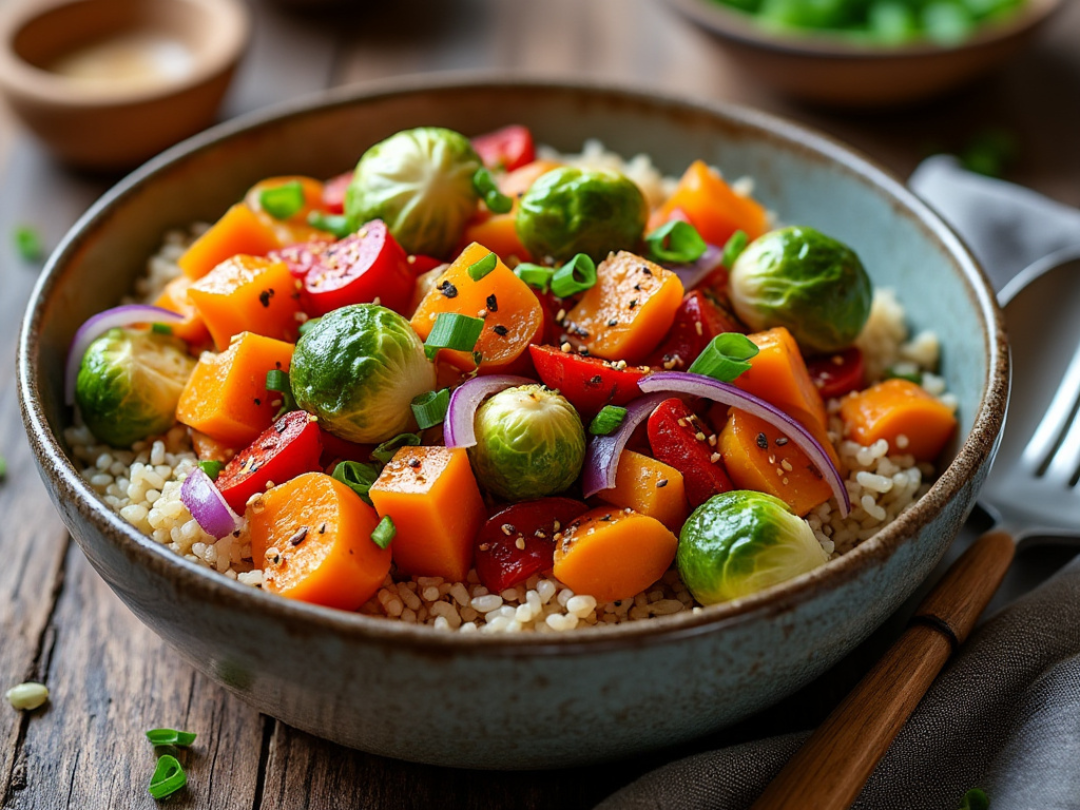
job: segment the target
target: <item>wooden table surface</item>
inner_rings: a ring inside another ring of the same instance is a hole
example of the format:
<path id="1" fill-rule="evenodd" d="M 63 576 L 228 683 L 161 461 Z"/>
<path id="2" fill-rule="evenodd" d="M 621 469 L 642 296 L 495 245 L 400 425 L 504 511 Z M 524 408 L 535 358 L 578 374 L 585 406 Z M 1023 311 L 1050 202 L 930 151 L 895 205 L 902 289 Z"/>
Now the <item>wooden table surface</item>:
<path id="1" fill-rule="evenodd" d="M 0 205 L 0 259 L 4 293 L 0 301 L 0 451 L 8 461 L 7 481 L 0 487 L 0 691 L 29 678 L 46 682 L 53 696 L 47 708 L 27 714 L 0 705 L 0 803 L 5 808 L 134 808 L 154 806 L 145 789 L 155 760 L 143 731 L 166 725 L 198 732 L 200 741 L 187 758 L 189 788 L 168 802 L 173 808 L 232 808 L 586 807 L 666 758 L 740 739 L 807 726 L 819 720 L 859 672 L 818 681 L 811 700 L 798 698 L 694 747 L 601 767 L 546 773 L 480 773 L 448 770 L 397 762 L 333 746 L 259 714 L 197 673 L 129 613 L 92 570 L 55 515 L 32 463 L 18 412 L 13 371 L 17 326 L 39 268 L 18 259 L 7 236 L 18 223 L 33 224 L 52 246 L 112 179 L 72 174 L 54 164 L 4 111 L 0 116 L 0 154 L 5 176 Z M 802 120 L 848 141 L 905 177 L 931 149 L 958 149 L 986 127 L 1006 128 L 1019 139 L 1020 155 L 1009 177 L 1069 204 L 1080 204 L 1080 3 L 1071 3 L 1032 49 L 1000 74 L 924 108 L 884 114 L 838 115 L 795 106 L 733 72 L 709 37 L 653 0 L 399 0 L 342 15 L 298 16 L 255 1 L 256 38 L 225 107 L 226 117 L 322 88 L 407 73 L 476 68 L 523 70 L 551 77 L 597 78 L 706 98 L 736 100 Z M 885 638 L 860 649 L 867 660 L 880 650 Z"/>

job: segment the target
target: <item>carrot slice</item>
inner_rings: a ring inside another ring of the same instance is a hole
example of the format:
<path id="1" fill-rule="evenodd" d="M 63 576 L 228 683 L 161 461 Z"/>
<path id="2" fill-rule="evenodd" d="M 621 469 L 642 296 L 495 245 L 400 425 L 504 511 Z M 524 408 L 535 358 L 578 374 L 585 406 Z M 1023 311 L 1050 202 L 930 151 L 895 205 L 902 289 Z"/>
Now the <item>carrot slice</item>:
<path id="1" fill-rule="evenodd" d="M 920 461 L 935 461 L 957 428 L 957 420 L 950 409 L 914 383 L 903 379 L 890 379 L 877 384 L 862 392 L 850 396 L 842 402 L 840 413 L 847 429 L 847 436 L 860 444 L 868 446 L 883 438 L 889 443 L 890 452 L 909 453 Z"/>
<path id="2" fill-rule="evenodd" d="M 739 195 L 712 169 L 699 159 L 689 166 L 671 197 L 651 216 L 648 227 L 650 231 L 668 222 L 679 208 L 708 243 L 721 246 L 738 230 L 746 232 L 751 241 L 766 232 L 769 218 L 764 207 L 750 197 Z"/>
<path id="3" fill-rule="evenodd" d="M 515 223 L 516 215 L 512 210 L 510 213 L 485 215 L 472 220 L 466 227 L 462 240 L 464 244 L 478 243 L 486 246 L 504 261 L 509 261 L 513 258 L 519 261 L 531 261 L 528 253 L 517 234 Z"/>
<path id="4" fill-rule="evenodd" d="M 472 563 L 473 541 L 488 516 L 465 450 L 433 446 L 402 447 L 384 468 L 368 494 L 380 516 L 390 515 L 398 531 L 392 545 L 394 562 L 402 573 L 426 576 L 441 576 L 450 581 L 465 581 Z"/>
<path id="5" fill-rule="evenodd" d="M 293 599 L 345 610 L 356 610 L 376 593 L 389 572 L 392 554 L 390 548 L 380 549 L 370 538 L 379 521 L 375 511 L 347 486 L 322 473 L 306 473 L 268 491 L 251 502 L 246 510 L 250 523 L 252 553 L 255 566 L 263 569 L 263 588 L 269 591 Z"/>
<path id="6" fill-rule="evenodd" d="M 324 184 L 320 181 L 306 176 L 282 176 L 264 179 L 253 186 L 245 197 L 246 204 L 266 228 L 273 232 L 279 245 L 283 246 L 321 240 L 332 241 L 333 237 L 326 232 L 308 225 L 308 217 L 311 212 L 324 210 L 323 192 Z M 304 196 L 304 203 L 300 209 L 286 219 L 278 219 L 262 209 L 261 201 L 263 192 L 293 183 L 299 183 Z"/>
<path id="7" fill-rule="evenodd" d="M 231 207 L 222 218 L 192 244 L 176 262 L 190 279 L 198 279 L 210 272 L 219 264 L 237 254 L 264 255 L 281 246 L 272 229 L 255 214 L 247 205 L 241 203 Z"/>
<path id="8" fill-rule="evenodd" d="M 586 513 L 565 528 L 555 550 L 554 575 L 577 593 L 592 595 L 600 603 L 630 598 L 660 579 L 674 560 L 678 543 L 677 537 L 657 519 L 632 512 L 604 507 Z"/>
<path id="9" fill-rule="evenodd" d="M 785 327 L 777 327 L 769 330 L 748 335 L 749 339 L 758 347 L 759 353 L 749 361 L 751 368 L 736 378 L 733 384 L 744 391 L 764 399 L 805 424 L 808 416 L 823 429 L 827 424 L 826 410 L 822 398 L 809 373 L 805 362 L 792 335 Z"/>
<path id="10" fill-rule="evenodd" d="M 625 449 L 619 459 L 616 474 L 616 487 L 600 491 L 597 495 L 600 499 L 615 506 L 629 508 L 639 513 L 658 520 L 673 531 L 678 531 L 687 517 L 688 505 L 684 490 L 684 478 L 678 470 L 651 457 Z"/>

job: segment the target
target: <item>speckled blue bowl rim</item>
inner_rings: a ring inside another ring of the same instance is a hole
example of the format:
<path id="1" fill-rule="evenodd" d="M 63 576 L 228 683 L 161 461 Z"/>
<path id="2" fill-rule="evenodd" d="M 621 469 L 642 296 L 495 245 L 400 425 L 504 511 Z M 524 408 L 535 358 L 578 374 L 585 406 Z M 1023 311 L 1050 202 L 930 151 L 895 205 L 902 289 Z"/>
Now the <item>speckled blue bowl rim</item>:
<path id="1" fill-rule="evenodd" d="M 297 633 L 311 632 L 313 624 L 346 638 L 423 648 L 430 653 L 531 657 L 537 655 L 581 655 L 603 650 L 677 641 L 688 636 L 715 632 L 740 623 L 769 620 L 887 560 L 899 546 L 917 534 L 993 455 L 1004 418 L 1008 392 L 1008 353 L 1001 312 L 985 275 L 963 242 L 944 222 L 887 171 L 833 139 L 777 117 L 735 105 L 692 100 L 603 83 L 553 80 L 524 75 L 452 73 L 403 77 L 340 88 L 229 121 L 193 137 L 153 159 L 117 184 L 84 214 L 51 255 L 31 297 L 20 333 L 17 362 L 18 391 L 23 418 L 33 451 L 53 487 L 73 501 L 80 514 L 130 558 L 177 580 L 195 598 L 216 604 L 225 610 L 255 611 Z M 114 206 L 178 158 L 213 148 L 220 141 L 251 129 L 261 128 L 321 111 L 399 95 L 509 88 L 525 91 L 588 93 L 665 110 L 706 114 L 822 161 L 878 188 L 899 215 L 908 218 L 949 257 L 981 319 L 988 375 L 971 430 L 952 462 L 923 498 L 893 523 L 846 554 L 809 573 L 749 597 L 705 609 L 565 634 L 461 634 L 298 602 L 240 584 L 180 556 L 137 531 L 106 504 L 80 476 L 48 423 L 40 403 L 37 379 L 37 337 L 45 305 L 65 266 L 76 254 L 87 233 L 107 220 Z"/>

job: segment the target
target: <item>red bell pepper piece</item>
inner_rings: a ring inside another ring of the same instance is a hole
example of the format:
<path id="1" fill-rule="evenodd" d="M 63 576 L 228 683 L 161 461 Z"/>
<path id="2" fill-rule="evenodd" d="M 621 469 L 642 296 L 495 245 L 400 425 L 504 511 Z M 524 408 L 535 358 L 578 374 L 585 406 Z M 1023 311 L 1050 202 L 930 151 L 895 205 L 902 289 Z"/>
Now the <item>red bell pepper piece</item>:
<path id="1" fill-rule="evenodd" d="M 853 391 L 862 390 L 865 386 L 865 367 L 862 352 L 856 347 L 850 347 L 844 351 L 812 358 L 806 363 L 811 379 L 824 399 L 840 397 Z"/>
<path id="2" fill-rule="evenodd" d="M 439 259 L 421 254 L 412 254 L 407 257 L 408 262 L 411 267 L 413 273 L 417 276 L 421 275 L 445 263 Z"/>
<path id="3" fill-rule="evenodd" d="M 472 144 L 485 166 L 491 169 L 500 169 L 509 172 L 535 161 L 535 148 L 532 134 L 528 128 L 518 125 L 512 125 L 472 139 Z"/>
<path id="4" fill-rule="evenodd" d="M 551 568 L 554 563 L 555 533 L 589 509 L 585 504 L 569 498 L 552 497 L 512 505 L 498 512 L 487 520 L 475 540 L 475 567 L 481 583 L 492 592 L 497 593 L 531 576 Z"/>
<path id="5" fill-rule="evenodd" d="M 648 365 L 669 370 L 686 370 L 715 336 L 725 332 L 745 332 L 745 327 L 721 310 L 701 290 L 693 290 L 685 296 L 676 313 L 674 323 L 662 343 L 647 359 Z"/>
<path id="6" fill-rule="evenodd" d="M 253 495 L 265 491 L 267 483 L 281 484 L 303 473 L 320 470 L 320 457 L 322 450 L 319 425 L 312 421 L 307 412 L 298 410 L 285 414 L 266 430 L 249 446 L 234 457 L 221 471 L 216 481 L 216 485 L 232 509 L 242 516 L 248 499 Z"/>
<path id="7" fill-rule="evenodd" d="M 354 171 L 349 171 L 326 181 L 323 187 L 322 197 L 324 209 L 330 214 L 339 215 L 344 213 L 344 203 L 347 190 L 353 179 Z"/>
<path id="8" fill-rule="evenodd" d="M 536 372 L 546 386 L 559 391 L 579 412 L 584 419 L 595 415 L 606 405 L 624 405 L 642 394 L 636 383 L 649 372 L 639 367 L 618 368 L 613 362 L 562 351 L 558 348 L 544 345 L 531 345 L 529 349 Z"/>
<path id="9" fill-rule="evenodd" d="M 660 403 L 648 420 L 648 435 L 653 454 L 656 459 L 676 469 L 683 475 L 685 492 L 691 507 L 695 508 L 715 495 L 732 490 L 732 482 L 718 460 L 714 463 L 713 456 L 718 454 L 717 449 L 708 443 L 708 436 L 711 432 L 682 400 L 673 398 Z"/>
<path id="10" fill-rule="evenodd" d="M 371 463 L 370 453 L 374 450 L 375 445 L 353 443 L 338 437 L 320 428 L 320 434 L 322 449 L 320 464 L 323 468 L 327 468 L 331 464 L 338 461 L 351 461 L 365 463 Z"/>

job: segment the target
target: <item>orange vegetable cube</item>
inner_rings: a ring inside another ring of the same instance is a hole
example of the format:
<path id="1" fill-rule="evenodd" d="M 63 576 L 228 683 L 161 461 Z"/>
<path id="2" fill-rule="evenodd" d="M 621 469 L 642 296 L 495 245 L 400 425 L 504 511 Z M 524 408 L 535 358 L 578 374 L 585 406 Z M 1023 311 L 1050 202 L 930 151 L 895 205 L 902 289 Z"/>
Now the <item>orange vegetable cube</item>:
<path id="1" fill-rule="evenodd" d="M 294 349 L 292 344 L 249 333 L 239 338 L 221 354 L 203 353 L 181 395 L 177 410 L 178 421 L 230 447 L 245 447 L 270 425 L 280 406 L 280 395 L 266 390 L 266 374 L 273 369 L 288 370 Z"/>
<path id="2" fill-rule="evenodd" d="M 255 214 L 247 205 L 241 203 L 231 207 L 222 218 L 194 242 L 178 260 L 178 264 L 189 278 L 198 279 L 207 274 L 222 262 L 237 254 L 264 255 L 281 246 L 272 229 Z"/>
<path id="3" fill-rule="evenodd" d="M 333 237 L 326 232 L 315 228 L 308 224 L 309 213 L 324 209 L 323 196 L 324 184 L 318 180 L 303 176 L 283 176 L 264 179 L 257 183 L 250 189 L 245 197 L 245 203 L 251 209 L 266 228 L 273 232 L 279 247 L 316 240 L 333 241 Z M 261 200 L 262 192 L 289 184 L 295 182 L 299 183 L 303 193 L 304 203 L 300 209 L 288 218 L 280 220 L 263 210 Z"/>
<path id="4" fill-rule="evenodd" d="M 732 408 L 719 438 L 718 447 L 728 474 L 737 489 L 754 490 L 772 495 L 786 502 L 795 514 L 803 516 L 832 496 L 832 490 L 821 474 L 801 449 L 785 438 L 783 433 L 762 419 L 740 410 Z"/>
<path id="5" fill-rule="evenodd" d="M 433 446 L 402 447 L 384 468 L 368 494 L 380 516 L 390 515 L 398 531 L 392 545 L 394 562 L 402 573 L 425 576 L 440 576 L 450 581 L 464 581 L 472 565 L 473 543 L 487 516 L 483 500 L 473 474 L 465 449 Z"/>
<path id="6" fill-rule="evenodd" d="M 496 180 L 501 193 L 515 200 L 523 196 L 540 176 L 554 169 L 559 168 L 562 164 L 556 161 L 539 159 L 518 168 L 501 176 Z"/>
<path id="7" fill-rule="evenodd" d="M 504 371 L 522 358 L 530 344 L 538 340 L 544 325 L 543 308 L 533 291 L 499 259 L 495 268 L 478 280 L 473 280 L 468 273 L 469 267 L 485 258 L 494 251 L 473 242 L 442 274 L 420 303 L 411 320 L 414 329 L 422 339 L 427 339 L 439 313 L 457 313 L 476 318 L 480 312 L 486 313 L 483 329 L 474 349 L 482 355 L 480 370 L 485 373 Z M 477 368 L 472 352 L 444 350 L 439 351 L 438 359 L 465 371 Z"/>
<path id="8" fill-rule="evenodd" d="M 610 360 L 625 360 L 632 364 L 640 362 L 657 346 L 670 329 L 684 294 L 683 286 L 677 274 L 625 250 L 605 259 L 597 268 L 598 282 L 586 292 L 567 317 L 569 333 L 579 338 L 594 356 Z"/>
<path id="9" fill-rule="evenodd" d="M 847 429 L 847 437 L 867 447 L 880 439 L 887 440 L 891 453 L 909 453 L 919 461 L 931 462 L 937 458 L 957 428 L 957 421 L 952 411 L 913 382 L 902 379 L 891 379 L 879 383 L 864 391 L 853 394 L 843 401 L 840 413 Z"/>
<path id="10" fill-rule="evenodd" d="M 200 461 L 217 461 L 226 463 L 234 457 L 240 448 L 234 447 L 223 443 L 197 430 L 190 431 L 193 448 Z"/>
<path id="11" fill-rule="evenodd" d="M 239 254 L 220 264 L 211 272 L 191 285 L 187 294 L 205 322 L 219 352 L 227 347 L 233 336 L 245 331 L 295 343 L 298 332 L 300 305 L 295 281 L 284 262 Z"/>
<path id="12" fill-rule="evenodd" d="M 685 172 L 673 194 L 650 218 L 648 230 L 653 230 L 669 221 L 676 209 L 681 209 L 707 243 L 722 247 L 736 231 L 743 230 L 751 241 L 765 233 L 768 227 L 768 217 L 765 208 L 749 197 L 739 195 L 712 169 L 698 159 Z"/>
<path id="13" fill-rule="evenodd" d="M 188 296 L 188 290 L 193 282 L 191 278 L 182 274 L 167 284 L 159 297 L 155 300 L 154 305 L 175 312 L 184 316 L 185 320 L 170 325 L 173 334 L 191 344 L 209 343 L 210 335 L 205 323 Z"/>
<path id="14" fill-rule="evenodd" d="M 345 610 L 357 610 L 378 591 L 390 569 L 392 550 L 379 548 L 370 537 L 380 520 L 374 510 L 346 485 L 322 473 L 306 473 L 268 491 L 248 506 L 253 562 L 263 570 L 263 588 L 288 598 Z"/>
<path id="15" fill-rule="evenodd" d="M 785 327 L 777 327 L 769 330 L 748 335 L 749 339 L 756 344 L 760 352 L 749 361 L 751 368 L 735 379 L 733 384 L 744 391 L 767 401 L 805 424 L 811 419 L 821 428 L 827 427 L 827 417 L 824 402 L 809 373 L 805 362 L 793 337 Z"/>
<path id="16" fill-rule="evenodd" d="M 463 237 L 463 242 L 467 245 L 475 242 L 486 246 L 504 261 L 509 261 L 512 256 L 520 261 L 531 261 L 528 253 L 518 237 L 515 225 L 516 214 L 512 211 L 505 214 L 492 214 L 476 218 L 467 225 Z"/>
<path id="17" fill-rule="evenodd" d="M 565 528 L 555 550 L 554 575 L 578 594 L 594 596 L 599 604 L 629 598 L 643 591 L 662 577 L 675 560 L 678 538 L 657 519 L 632 512 L 604 507 L 586 513 Z"/>
<path id="18" fill-rule="evenodd" d="M 597 497 L 609 504 L 619 507 L 629 508 L 639 513 L 656 519 L 675 532 L 680 529 L 688 514 L 688 503 L 685 495 L 683 476 L 678 470 L 651 457 L 629 450 L 623 450 L 617 466 L 615 487 L 597 492 Z"/>

